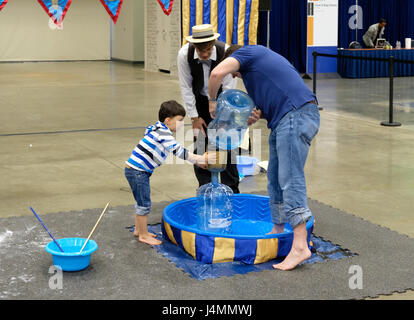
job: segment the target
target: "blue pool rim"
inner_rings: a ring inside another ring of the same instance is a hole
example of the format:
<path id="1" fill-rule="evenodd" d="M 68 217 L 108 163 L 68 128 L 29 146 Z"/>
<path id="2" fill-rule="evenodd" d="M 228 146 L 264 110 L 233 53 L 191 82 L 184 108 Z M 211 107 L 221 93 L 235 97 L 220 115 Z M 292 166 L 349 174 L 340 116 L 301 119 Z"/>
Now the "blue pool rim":
<path id="1" fill-rule="evenodd" d="M 197 196 L 177 201 L 169 205 L 164 209 L 163 216 L 163 220 L 170 225 L 178 229 L 197 234 L 202 235 L 213 237 L 227 238 L 238 239 L 270 239 L 277 238 L 281 239 L 285 238 L 289 239 L 293 237 L 293 231 L 289 223 L 285 228 L 285 232 L 282 233 L 261 235 L 245 235 L 216 233 L 203 230 L 176 222 L 169 214 L 176 207 L 182 206 L 186 204 L 186 203 L 190 204 L 197 200 Z M 246 194 L 235 194 L 231 197 L 255 198 L 269 201 L 269 196 Z M 307 221 L 306 226 L 307 231 L 312 230 L 314 223 L 314 217 Z"/>
<path id="2" fill-rule="evenodd" d="M 71 257 L 88 256 L 90 255 L 98 249 L 98 245 L 97 244 L 94 240 L 90 239 L 82 252 L 83 253 L 77 252 L 64 252 L 60 251 L 56 244 L 52 241 L 47 244 L 45 248 L 45 251 L 55 256 L 67 257 Z M 63 247 L 62 248 L 64 251 L 64 246 L 61 245 L 62 240 L 76 239 L 77 240 L 84 240 L 81 245 L 79 249 L 79 252 L 87 238 L 78 238 L 72 237 L 70 238 L 63 238 L 55 240 Z"/>

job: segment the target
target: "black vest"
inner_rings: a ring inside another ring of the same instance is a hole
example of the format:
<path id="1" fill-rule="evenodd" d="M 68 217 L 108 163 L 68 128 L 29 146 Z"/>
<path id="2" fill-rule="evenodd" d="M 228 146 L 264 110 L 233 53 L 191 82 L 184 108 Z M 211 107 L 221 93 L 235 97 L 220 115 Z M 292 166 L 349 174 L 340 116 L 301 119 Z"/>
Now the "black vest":
<path id="1" fill-rule="evenodd" d="M 192 89 L 195 97 L 197 98 L 200 94 L 204 86 L 204 75 L 202 63 L 198 63 L 198 59 L 194 59 L 194 55 L 195 49 L 194 45 L 190 43 L 188 51 L 188 62 L 190 67 L 192 78 Z M 215 44 L 217 56 L 215 61 L 211 60 L 211 65 L 210 72 L 220 63 L 224 56 L 225 52 L 225 43 L 220 41 L 216 40 Z M 221 86 L 218 95 L 222 90 Z"/>

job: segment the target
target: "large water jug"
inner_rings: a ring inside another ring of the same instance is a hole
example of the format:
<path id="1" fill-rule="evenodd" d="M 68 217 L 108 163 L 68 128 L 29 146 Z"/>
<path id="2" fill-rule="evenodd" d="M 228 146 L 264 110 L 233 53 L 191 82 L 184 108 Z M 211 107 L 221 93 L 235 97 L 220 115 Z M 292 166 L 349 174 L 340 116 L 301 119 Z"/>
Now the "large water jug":
<path id="1" fill-rule="evenodd" d="M 253 100 L 243 91 L 236 89 L 231 89 L 222 92 L 219 96 L 215 113 L 215 117 L 208 126 L 208 137 L 211 143 L 215 143 L 216 147 L 222 150 L 231 150 L 240 146 L 247 128 L 247 119 L 251 114 L 255 106 Z"/>
<path id="2" fill-rule="evenodd" d="M 232 207 L 230 198 L 233 194 L 231 188 L 218 182 L 218 176 L 219 172 L 213 170 L 212 175 L 212 182 L 201 186 L 197 191 L 197 199 L 198 203 L 197 210 L 197 214 L 198 218 L 197 223 L 198 229 L 209 232 L 227 234 L 231 233 L 231 227 Z"/>

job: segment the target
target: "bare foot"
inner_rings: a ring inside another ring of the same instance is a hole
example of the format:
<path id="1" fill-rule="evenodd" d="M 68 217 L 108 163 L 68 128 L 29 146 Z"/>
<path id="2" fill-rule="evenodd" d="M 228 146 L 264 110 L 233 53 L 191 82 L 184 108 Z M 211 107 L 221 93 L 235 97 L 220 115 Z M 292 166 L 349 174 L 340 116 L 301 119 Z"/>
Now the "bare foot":
<path id="1" fill-rule="evenodd" d="M 135 237 L 139 237 L 139 233 L 136 231 L 134 231 L 133 234 Z M 149 235 L 155 238 L 157 235 L 153 233 L 148 233 Z"/>
<path id="2" fill-rule="evenodd" d="M 162 241 L 160 241 L 154 238 L 151 234 L 146 234 L 148 235 L 138 236 L 138 240 L 141 242 L 151 245 L 158 245 L 162 244 Z"/>
<path id="3" fill-rule="evenodd" d="M 284 231 L 285 224 L 274 224 L 272 229 L 268 234 L 267 232 L 268 236 L 270 234 L 274 234 L 283 233 Z"/>
<path id="4" fill-rule="evenodd" d="M 294 269 L 295 267 L 306 260 L 311 257 L 311 252 L 308 247 L 303 248 L 305 249 L 300 250 L 296 249 L 292 249 L 288 255 L 281 263 L 272 265 L 274 266 L 272 268 L 286 271 Z"/>

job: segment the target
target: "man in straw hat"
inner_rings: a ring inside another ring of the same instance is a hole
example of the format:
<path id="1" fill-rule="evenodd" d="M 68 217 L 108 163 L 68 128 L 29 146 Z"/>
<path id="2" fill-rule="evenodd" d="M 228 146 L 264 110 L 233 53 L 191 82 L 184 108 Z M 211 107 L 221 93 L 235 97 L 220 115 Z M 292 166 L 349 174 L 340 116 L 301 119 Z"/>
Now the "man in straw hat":
<path id="1" fill-rule="evenodd" d="M 229 46 L 223 42 L 217 40 L 220 34 L 214 33 L 213 28 L 210 24 L 192 26 L 192 36 L 185 37 L 189 43 L 185 44 L 179 51 L 177 60 L 180 85 L 185 108 L 191 118 L 195 144 L 195 148 L 194 153 L 202 154 L 205 152 L 208 143 L 206 131 L 208 125 L 212 119 L 209 112 L 208 81 L 211 72 L 220 62 L 224 56 L 225 51 Z M 221 174 L 221 182 L 231 188 L 234 193 L 239 193 L 239 176 L 235 159 L 235 154 L 228 152 L 226 169 Z M 200 186 L 210 182 L 211 180 L 211 174 L 208 170 L 194 166 L 194 171 Z M 230 74 L 221 82 L 218 94 L 223 90 L 234 89 L 237 83 L 237 79 L 233 79 Z"/>

